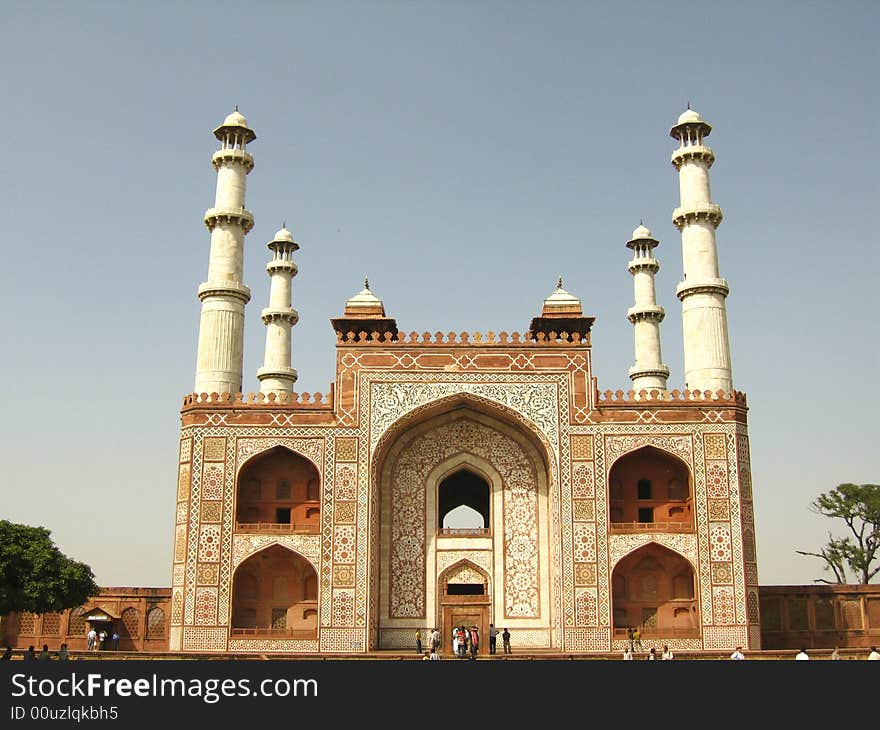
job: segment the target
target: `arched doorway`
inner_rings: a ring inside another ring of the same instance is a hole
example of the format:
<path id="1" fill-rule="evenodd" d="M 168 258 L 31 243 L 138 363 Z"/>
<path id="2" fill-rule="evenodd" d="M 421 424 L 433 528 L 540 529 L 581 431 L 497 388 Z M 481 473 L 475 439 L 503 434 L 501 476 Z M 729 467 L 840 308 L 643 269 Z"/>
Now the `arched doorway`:
<path id="1" fill-rule="evenodd" d="M 316 641 L 318 625 L 317 575 L 315 569 L 306 559 L 286 548 L 276 544 L 265 548 L 244 560 L 234 572 L 232 590 L 232 620 L 231 635 L 235 637 L 281 637 Z"/>
<path id="2" fill-rule="evenodd" d="M 239 473 L 235 514 L 236 530 L 240 532 L 299 532 L 314 533 L 320 530 L 320 481 L 317 469 L 308 459 L 281 446 L 277 446 L 248 460 Z"/>
<path id="3" fill-rule="evenodd" d="M 485 577 L 482 595 L 452 600 L 487 607 L 486 615 L 461 616 L 485 629 L 490 622 L 527 631 L 535 646 L 554 646 L 558 595 L 553 551 L 561 544 L 552 534 L 553 508 L 549 452 L 540 437 L 515 420 L 516 415 L 494 412 L 495 405 L 448 400 L 434 406 L 419 419 L 405 417 L 385 434 L 375 450 L 374 482 L 379 513 L 379 529 L 373 532 L 375 561 L 371 567 L 370 583 L 378 596 L 371 619 L 371 647 L 394 648 L 409 646 L 415 630 L 442 626 L 452 620 L 443 614 L 458 588 L 450 594 L 443 574 L 466 557 Z M 473 521 L 462 529 L 450 525 L 449 518 L 456 510 L 469 513 Z M 443 636 L 444 648 L 449 649 L 449 636 Z"/>
<path id="4" fill-rule="evenodd" d="M 488 534 L 490 522 L 490 504 L 491 488 L 486 479 L 469 469 L 462 467 L 445 478 L 439 483 L 437 501 L 437 512 L 441 533 L 448 535 L 471 535 Z"/>
<path id="5" fill-rule="evenodd" d="M 614 633 L 615 638 L 626 638 L 627 628 L 640 628 L 643 639 L 668 640 L 679 638 L 692 638 L 701 636 L 693 567 L 688 560 L 671 550 L 656 543 L 649 543 L 621 559 L 612 571 L 612 598 Z"/>
<path id="6" fill-rule="evenodd" d="M 463 560 L 448 569 L 440 576 L 438 588 L 441 620 L 441 651 L 445 654 L 452 654 L 452 635 L 454 627 L 464 626 L 467 630 L 474 626 L 478 628 L 482 643 L 481 652 L 488 652 L 488 631 L 490 608 L 488 574 L 467 560 Z"/>
<path id="7" fill-rule="evenodd" d="M 651 446 L 645 446 L 623 456 L 613 464 L 609 474 L 609 502 L 611 531 L 616 533 L 627 532 L 692 532 L 694 528 L 693 497 L 692 481 L 687 465 L 675 456 Z"/>

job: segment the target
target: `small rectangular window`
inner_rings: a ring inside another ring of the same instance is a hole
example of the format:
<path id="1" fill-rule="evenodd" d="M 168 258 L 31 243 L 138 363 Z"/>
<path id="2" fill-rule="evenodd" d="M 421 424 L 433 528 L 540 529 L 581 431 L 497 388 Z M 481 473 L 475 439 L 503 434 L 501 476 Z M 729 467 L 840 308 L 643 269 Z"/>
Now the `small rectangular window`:
<path id="1" fill-rule="evenodd" d="M 290 524 L 291 520 L 291 508 L 276 508 L 276 518 L 275 520 L 276 524 Z"/>
<path id="2" fill-rule="evenodd" d="M 653 508 L 638 508 L 638 521 L 641 523 L 654 523 L 654 512 Z"/>
<path id="3" fill-rule="evenodd" d="M 640 479 L 637 484 L 638 494 L 638 499 L 643 500 L 647 500 L 652 499 L 652 482 L 648 479 Z"/>

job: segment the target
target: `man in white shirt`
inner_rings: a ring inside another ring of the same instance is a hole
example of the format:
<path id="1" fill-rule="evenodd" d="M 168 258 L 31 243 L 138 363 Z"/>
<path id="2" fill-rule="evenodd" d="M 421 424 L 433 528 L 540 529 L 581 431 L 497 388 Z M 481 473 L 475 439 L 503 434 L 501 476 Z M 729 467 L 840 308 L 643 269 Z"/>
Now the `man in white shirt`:
<path id="1" fill-rule="evenodd" d="M 796 654 L 795 660 L 809 660 L 809 657 L 804 648 L 801 648 L 801 649 L 797 655 Z"/>
<path id="2" fill-rule="evenodd" d="M 880 660 L 880 653 L 878 651 L 876 646 L 872 646 L 871 651 L 868 656 L 868 660 Z"/>
<path id="3" fill-rule="evenodd" d="M 742 651 L 742 646 L 737 646 L 735 650 L 730 657 L 731 660 L 744 660 L 745 657 Z"/>

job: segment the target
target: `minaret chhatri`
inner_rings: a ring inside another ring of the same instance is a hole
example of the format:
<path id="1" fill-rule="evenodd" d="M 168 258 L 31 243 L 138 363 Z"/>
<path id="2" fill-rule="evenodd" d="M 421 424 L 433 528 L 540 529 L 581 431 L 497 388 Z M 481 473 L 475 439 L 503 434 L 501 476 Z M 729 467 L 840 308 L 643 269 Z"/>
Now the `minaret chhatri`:
<path id="1" fill-rule="evenodd" d="M 245 208 L 245 177 L 254 167 L 253 157 L 245 147 L 257 137 L 237 109 L 213 132 L 222 146 L 213 154 L 212 163 L 217 173 L 215 205 L 206 211 L 204 220 L 211 233 L 211 240 L 207 281 L 199 286 L 198 295 L 202 303 L 195 384 L 195 393 L 239 393 L 242 387 L 244 307 L 250 298 L 250 289 L 242 283 L 244 237 L 254 225 L 253 215 Z"/>
<path id="2" fill-rule="evenodd" d="M 715 231 L 722 221 L 722 210 L 711 201 L 709 170 L 715 159 L 714 152 L 703 141 L 711 132 L 711 126 L 702 119 L 698 113 L 687 108 L 669 134 L 681 144 L 670 160 L 679 172 L 681 205 L 673 211 L 673 222 L 681 232 L 684 279 L 677 287 L 677 295 L 682 303 L 685 385 L 689 390 L 731 391 L 733 386 L 725 300 L 729 292 L 729 285 L 719 274 Z"/>
<path id="3" fill-rule="evenodd" d="M 297 371 L 291 367 L 291 330 L 298 320 L 298 312 L 291 307 L 291 281 L 298 271 L 296 264 L 291 260 L 292 255 L 299 247 L 289 230 L 284 225 L 267 245 L 274 258 L 265 266 L 270 278 L 269 306 L 262 310 L 262 320 L 267 327 L 264 366 L 258 369 L 257 376 L 260 382 L 260 391 L 265 394 L 291 393 L 297 377 Z"/>
<path id="4" fill-rule="evenodd" d="M 659 327 L 665 316 L 663 307 L 657 305 L 655 291 L 655 275 L 661 266 L 653 256 L 653 249 L 659 245 L 659 241 L 653 238 L 650 230 L 641 224 L 633 233 L 626 246 L 633 250 L 633 258 L 628 264 L 628 269 L 634 278 L 635 305 L 628 310 L 627 317 L 634 326 L 635 346 L 635 364 L 628 370 L 635 391 L 657 389 L 666 391 L 669 369 L 662 361 Z"/>

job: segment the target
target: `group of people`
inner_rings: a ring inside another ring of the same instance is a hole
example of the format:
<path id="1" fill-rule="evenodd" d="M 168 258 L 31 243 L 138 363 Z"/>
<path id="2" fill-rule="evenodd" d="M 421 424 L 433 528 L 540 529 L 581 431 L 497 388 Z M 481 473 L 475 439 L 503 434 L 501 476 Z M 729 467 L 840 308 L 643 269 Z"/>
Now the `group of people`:
<path id="1" fill-rule="evenodd" d="M 108 634 L 106 630 L 102 629 L 99 633 L 95 628 L 91 628 L 87 635 L 87 647 L 88 651 L 99 651 L 105 647 Z M 119 634 L 115 630 L 111 638 L 113 651 L 117 651 L 119 647 Z"/>
<path id="2" fill-rule="evenodd" d="M 451 637 L 453 655 L 459 658 L 466 658 L 469 654 L 472 659 L 476 659 L 481 644 L 479 628 L 475 625 L 468 628 L 463 625 L 453 627 Z M 420 654 L 424 654 L 424 659 L 434 660 L 440 658 L 439 654 L 442 639 L 439 629 L 435 628 L 428 632 L 430 643 L 430 651 L 425 651 L 423 647 L 423 634 L 420 628 L 415 632 L 416 651 Z M 504 654 L 511 654 L 510 633 L 506 627 L 500 633 L 494 625 L 490 623 L 488 632 L 489 638 L 489 654 L 496 654 L 497 638 L 501 636 Z"/>
<path id="3" fill-rule="evenodd" d="M 670 660 L 674 659 L 674 654 L 668 645 L 664 644 L 662 652 L 658 657 L 655 647 L 651 647 L 645 658 L 647 660 Z M 623 655 L 624 660 L 635 660 L 634 641 L 631 640 L 624 650 Z M 641 650 L 641 644 L 639 640 L 638 646 Z"/>
<path id="4" fill-rule="evenodd" d="M 479 649 L 480 643 L 479 628 L 475 625 L 469 629 L 464 626 L 454 627 L 452 631 L 452 644 L 453 654 L 461 658 L 466 658 L 469 652 L 471 659 L 476 659 Z"/>
<path id="5" fill-rule="evenodd" d="M 36 654 L 34 645 L 30 645 L 23 655 L 23 661 L 50 661 L 52 656 L 47 644 L 44 644 L 39 654 Z M 66 642 L 62 643 L 57 654 L 58 660 L 69 660 L 69 654 Z M 8 661 L 12 659 L 13 650 L 11 646 L 8 646 L 0 659 L 0 661 Z"/>

